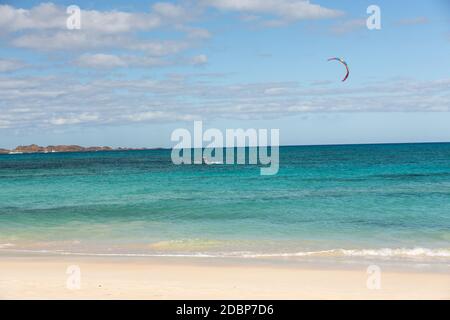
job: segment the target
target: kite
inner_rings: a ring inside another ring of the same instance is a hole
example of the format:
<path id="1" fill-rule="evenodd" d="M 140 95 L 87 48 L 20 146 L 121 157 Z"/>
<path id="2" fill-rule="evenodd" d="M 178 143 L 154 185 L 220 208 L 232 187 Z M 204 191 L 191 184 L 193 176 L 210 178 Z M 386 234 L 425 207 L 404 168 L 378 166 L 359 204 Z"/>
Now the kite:
<path id="1" fill-rule="evenodd" d="M 342 80 L 343 82 L 348 78 L 349 74 L 349 69 L 347 64 L 342 58 L 332 57 L 333 58 L 329 58 L 328 61 L 335 60 L 341 62 L 346 68 L 347 72 L 345 76 Z"/>

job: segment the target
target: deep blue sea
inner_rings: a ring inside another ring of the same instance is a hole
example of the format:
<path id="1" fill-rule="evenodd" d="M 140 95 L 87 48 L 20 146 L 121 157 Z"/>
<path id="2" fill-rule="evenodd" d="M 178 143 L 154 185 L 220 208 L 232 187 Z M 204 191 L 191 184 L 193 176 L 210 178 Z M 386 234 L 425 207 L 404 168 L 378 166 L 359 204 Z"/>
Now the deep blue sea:
<path id="1" fill-rule="evenodd" d="M 0 251 L 31 251 L 70 254 L 218 257 L 308 259 L 317 256 L 325 259 L 364 258 L 396 259 L 405 261 L 450 263 L 450 144 L 394 144 L 388 145 L 302 146 L 280 148 L 280 170 L 276 176 L 261 176 L 258 165 L 172 165 L 169 150 L 0 155 Z"/>

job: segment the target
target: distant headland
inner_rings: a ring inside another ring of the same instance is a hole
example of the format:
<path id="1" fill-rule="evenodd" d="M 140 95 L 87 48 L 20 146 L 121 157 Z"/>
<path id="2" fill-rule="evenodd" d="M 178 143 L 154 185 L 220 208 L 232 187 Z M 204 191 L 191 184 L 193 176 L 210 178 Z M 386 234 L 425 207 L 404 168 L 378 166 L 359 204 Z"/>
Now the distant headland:
<path id="1" fill-rule="evenodd" d="M 159 149 L 157 148 L 124 148 L 120 147 L 118 148 L 114 148 L 107 146 L 100 146 L 84 147 L 77 145 L 52 145 L 45 147 L 33 144 L 26 146 L 18 146 L 14 149 L 10 150 L 0 148 L 0 154 L 12 154 L 35 153 L 44 153 L 67 152 L 84 152 L 107 151 L 116 151 L 139 150 L 148 150 Z"/>

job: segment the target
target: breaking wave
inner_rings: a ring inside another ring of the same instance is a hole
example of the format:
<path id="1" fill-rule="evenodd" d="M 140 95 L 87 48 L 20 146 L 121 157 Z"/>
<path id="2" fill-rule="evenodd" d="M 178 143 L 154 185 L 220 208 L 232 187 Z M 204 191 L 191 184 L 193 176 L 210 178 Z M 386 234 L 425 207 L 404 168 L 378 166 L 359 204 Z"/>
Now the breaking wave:
<path id="1" fill-rule="evenodd" d="M 397 248 L 361 249 L 335 249 L 315 251 L 310 251 L 271 253 L 254 252 L 244 251 L 222 252 L 188 252 L 190 253 L 160 252 L 130 253 L 118 252 L 99 253 L 87 252 L 74 252 L 63 250 L 37 250 L 19 249 L 11 248 L 13 244 L 0 244 L 1 251 L 56 254 L 63 255 L 100 256 L 148 257 L 181 257 L 204 258 L 269 258 L 312 257 L 356 257 L 409 258 L 450 258 L 450 249 L 441 248 L 437 249 L 423 248 Z"/>

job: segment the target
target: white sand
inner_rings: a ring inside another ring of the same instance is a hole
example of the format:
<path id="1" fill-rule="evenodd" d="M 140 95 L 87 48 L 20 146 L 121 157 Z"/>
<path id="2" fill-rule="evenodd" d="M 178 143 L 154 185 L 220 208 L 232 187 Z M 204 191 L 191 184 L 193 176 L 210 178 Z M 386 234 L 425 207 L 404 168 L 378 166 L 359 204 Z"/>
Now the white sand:
<path id="1" fill-rule="evenodd" d="M 365 268 L 358 270 L 307 269 L 283 266 L 267 266 L 244 264 L 197 263 L 191 260 L 184 261 L 165 259 L 128 259 L 77 257 L 0 257 L 0 299 L 24 298 L 29 299 L 208 299 L 450 299 L 450 275 L 442 273 L 410 272 L 394 272 L 382 271 L 381 276 L 381 290 L 369 290 L 366 285 L 368 276 Z M 66 272 L 69 265 L 78 265 L 81 272 L 81 289 L 68 289 L 66 283 L 69 276 Z"/>

